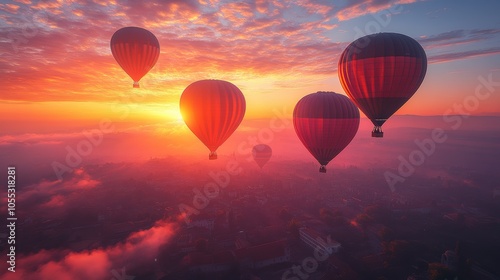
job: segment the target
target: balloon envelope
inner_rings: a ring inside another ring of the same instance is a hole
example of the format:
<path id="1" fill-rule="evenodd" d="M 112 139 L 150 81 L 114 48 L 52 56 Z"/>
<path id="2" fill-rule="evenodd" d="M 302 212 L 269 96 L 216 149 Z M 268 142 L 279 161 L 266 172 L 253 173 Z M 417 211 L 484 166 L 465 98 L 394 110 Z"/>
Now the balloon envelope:
<path id="1" fill-rule="evenodd" d="M 269 161 L 272 155 L 272 151 L 271 147 L 265 144 L 259 144 L 254 146 L 252 150 L 252 154 L 253 158 L 255 161 L 259 166 L 261 168 Z"/>
<path id="2" fill-rule="evenodd" d="M 158 59 L 160 51 L 159 42 L 153 33 L 145 29 L 137 27 L 124 27 L 115 32 L 111 38 L 110 45 L 112 53 L 115 59 L 122 68 L 134 81 L 133 87 L 139 87 L 139 80 L 154 66 Z"/>
<path id="3" fill-rule="evenodd" d="M 425 52 L 421 45 L 414 39 L 405 35 L 396 33 L 379 33 L 359 38 L 353 42 L 345 49 L 340 58 L 338 68 L 340 81 L 346 93 L 371 121 L 375 126 L 372 137 L 383 137 L 381 127 L 385 121 L 410 99 L 420 86 L 426 73 L 427 65 L 427 60 Z"/>
<path id="4" fill-rule="evenodd" d="M 317 92 L 303 97 L 296 105 L 293 114 L 293 122 L 296 133 L 303 144 L 321 165 L 320 172 L 326 172 L 326 165 L 346 147 L 351 141 L 357 132 L 359 125 L 359 110 L 348 97 L 334 92 Z"/>
<path id="5" fill-rule="evenodd" d="M 207 147 L 210 151 L 209 159 L 217 159 L 216 149 L 225 142 L 240 124 L 244 116 L 246 108 L 246 104 L 245 99 L 242 93 L 236 86 L 229 82 L 220 80 L 202 80 L 190 84 L 183 92 L 180 99 L 180 108 L 183 119 L 189 128 Z"/>

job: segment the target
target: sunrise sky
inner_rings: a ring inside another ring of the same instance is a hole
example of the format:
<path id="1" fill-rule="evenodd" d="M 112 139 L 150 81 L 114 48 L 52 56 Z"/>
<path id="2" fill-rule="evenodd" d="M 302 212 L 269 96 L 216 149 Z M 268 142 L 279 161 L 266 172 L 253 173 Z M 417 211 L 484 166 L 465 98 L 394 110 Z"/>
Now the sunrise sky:
<path id="1" fill-rule="evenodd" d="M 211 172 L 224 169 L 235 158 L 245 174 L 255 175 L 262 171 L 251 159 L 252 146 L 261 143 L 272 145 L 273 157 L 266 167 L 271 172 L 279 171 L 273 178 L 286 181 L 292 178 L 317 178 L 319 165 L 298 139 L 291 121 L 294 105 L 305 95 L 319 91 L 334 91 L 345 95 L 336 72 L 341 52 L 354 40 L 365 35 L 381 32 L 395 32 L 410 36 L 422 45 L 428 57 L 427 74 L 418 91 L 384 126 L 384 139 L 370 137 L 373 125 L 362 115 L 358 132 L 350 145 L 329 164 L 328 178 L 339 178 L 335 170 L 352 166 L 364 168 L 381 181 L 386 192 L 384 173 L 374 173 L 373 168 L 396 171 L 400 159 L 417 150 L 415 140 L 428 139 L 435 128 L 443 130 L 448 142 L 436 146 L 436 155 L 427 157 L 414 174 L 446 177 L 449 170 L 481 170 L 488 174 L 497 174 L 500 121 L 500 0 L 461 1 L 451 0 L 256 0 L 230 1 L 208 0 L 172 0 L 150 1 L 120 0 L 0 0 L 0 161 L 4 175 L 6 166 L 16 166 L 20 215 L 58 218 L 72 215 L 67 209 L 85 209 L 97 200 L 104 205 L 110 201 L 129 207 L 120 196 L 110 198 L 101 193 L 113 189 L 120 195 L 122 186 L 134 180 L 152 182 L 145 194 L 156 197 L 153 186 L 188 193 L 187 200 L 193 197 L 190 189 L 212 181 Z M 99 264 L 92 272 L 94 279 L 110 279 L 112 270 L 131 264 L 138 251 L 152 258 L 157 255 L 158 246 L 170 240 L 178 225 L 158 220 L 151 228 L 135 232 L 116 245 L 81 253 L 59 248 L 37 252 L 21 252 L 25 260 L 18 274 L 10 274 L 8 279 L 48 279 L 56 275 L 87 274 L 88 263 Z M 193 82 L 205 79 L 227 80 L 242 90 L 246 100 L 246 113 L 240 126 L 218 150 L 219 160 L 208 161 L 208 150 L 185 125 L 179 112 L 179 100 L 184 89 Z M 115 31 L 127 26 L 141 27 L 153 32 L 159 41 L 161 50 L 157 63 L 140 82 L 140 88 L 132 88 L 133 81 L 116 62 L 110 50 L 110 40 Z M 6 196 L 2 193 L 1 213 L 7 213 Z M 448 120 L 442 116 L 463 113 L 475 116 L 456 116 Z M 466 102 L 469 109 L 462 112 L 455 110 Z M 241 186 L 235 175 L 231 186 Z M 79 160 L 75 165 L 75 150 L 79 150 Z M 476 99 L 478 88 L 485 98 Z M 103 122 L 109 124 L 109 131 L 104 131 Z"/>
<path id="2" fill-rule="evenodd" d="M 192 82 L 203 79 L 220 79 L 230 81 L 241 89 L 246 99 L 247 107 L 245 117 L 237 132 L 246 133 L 268 126 L 272 118 L 290 118 L 295 105 L 304 95 L 318 91 L 333 91 L 345 94 L 337 75 L 337 65 L 340 54 L 349 43 L 362 36 L 378 32 L 397 32 L 413 37 L 425 48 L 429 63 L 426 77 L 416 94 L 395 115 L 439 116 L 456 113 L 454 106 L 473 96 L 482 79 L 494 83 L 500 80 L 500 18 L 495 14 L 500 8 L 500 2 L 492 0 L 462 2 L 401 0 L 391 1 L 333 1 L 315 0 L 293 1 L 182 1 L 176 0 L 154 1 L 41 1 L 17 0 L 0 3 L 0 109 L 2 113 L 0 143 L 12 153 L 15 143 L 37 143 L 64 146 L 69 139 L 81 139 L 82 129 L 99 129 L 99 122 L 105 119 L 112 121 L 115 133 L 152 133 L 161 137 L 136 151 L 143 156 L 163 156 L 171 152 L 155 153 L 156 147 L 183 143 L 197 147 L 192 152 L 207 152 L 205 148 L 188 129 L 180 117 L 179 102 L 182 91 Z M 152 31 L 160 41 L 161 53 L 156 66 L 140 81 L 141 89 L 132 89 L 132 80 L 120 67 L 111 54 L 109 43 L 114 31 L 126 26 L 138 26 Z M 490 84 L 490 96 L 467 113 L 474 115 L 500 115 L 500 96 Z M 231 153 L 237 150 L 238 140 L 247 137 L 240 135 L 230 138 L 233 142 L 226 152 Z M 362 120 L 362 131 L 368 133 L 371 124 Z M 385 125 L 388 129 L 399 122 L 391 120 Z M 132 142 L 134 137 L 117 136 Z M 481 91 L 487 93 L 488 86 L 482 86 Z M 98 153 L 105 157 L 107 149 Z M 289 139 L 297 140 L 292 132 Z M 288 121 L 287 129 L 294 130 Z M 66 151 L 59 148 L 62 157 Z M 251 120 L 262 121 L 259 125 Z"/>
<path id="3" fill-rule="evenodd" d="M 14 121 L 51 121 L 96 119 L 122 114 L 115 103 L 133 103 L 135 107 L 128 120 L 175 120 L 179 118 L 178 101 L 183 89 L 194 81 L 207 78 L 228 80 L 241 88 L 247 100 L 247 118 L 264 118 L 273 116 L 272 110 L 284 106 L 292 108 L 299 99 L 306 94 L 320 90 L 326 90 L 344 93 L 337 76 L 338 57 L 348 43 L 363 35 L 379 32 L 396 32 L 408 35 L 418 40 L 427 52 L 430 65 L 425 79 L 417 94 L 396 114 L 439 115 L 473 93 L 478 83 L 478 77 L 493 74 L 493 79 L 500 76 L 500 19 L 496 14 L 500 7 L 500 2 L 493 0 L 471 1 L 421 1 L 412 0 L 380 1 L 334 1 L 316 0 L 294 1 L 216 1 L 212 0 L 188 1 L 169 0 L 165 1 L 41 1 L 19 0 L 0 3 L 0 69 L 2 80 L 0 87 L 0 107 L 2 111 L 3 129 L 12 129 Z M 131 89 L 132 81 L 113 59 L 108 42 L 115 31 L 126 26 L 139 26 L 152 31 L 160 41 L 161 53 L 157 64 L 141 81 L 141 89 Z M 498 115 L 500 96 L 496 95 L 479 107 L 473 114 Z"/>

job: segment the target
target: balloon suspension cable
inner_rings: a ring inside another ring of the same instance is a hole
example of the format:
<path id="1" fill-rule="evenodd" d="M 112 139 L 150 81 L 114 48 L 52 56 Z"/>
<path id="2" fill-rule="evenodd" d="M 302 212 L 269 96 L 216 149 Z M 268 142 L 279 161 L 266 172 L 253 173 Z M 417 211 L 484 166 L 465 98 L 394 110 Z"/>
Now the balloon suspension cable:
<path id="1" fill-rule="evenodd" d="M 379 138 L 383 137 L 382 127 L 380 126 L 374 126 L 374 129 L 372 131 L 372 137 L 376 137 Z"/>
<path id="2" fill-rule="evenodd" d="M 319 167 L 319 172 L 322 173 L 326 173 L 326 166 L 325 165 L 321 165 L 320 169 Z"/>
<path id="3" fill-rule="evenodd" d="M 217 159 L 217 154 L 214 150 L 214 152 L 210 152 L 209 156 L 209 160 L 213 160 Z"/>
<path id="4" fill-rule="evenodd" d="M 134 81 L 133 86 L 133 88 L 140 88 L 139 83 L 138 81 Z"/>

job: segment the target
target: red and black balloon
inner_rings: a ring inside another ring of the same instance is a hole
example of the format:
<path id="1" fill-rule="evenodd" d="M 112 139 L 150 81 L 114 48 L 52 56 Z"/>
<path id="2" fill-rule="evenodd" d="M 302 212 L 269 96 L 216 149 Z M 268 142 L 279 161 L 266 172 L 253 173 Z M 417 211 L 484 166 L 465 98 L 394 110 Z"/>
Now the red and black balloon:
<path id="1" fill-rule="evenodd" d="M 298 101 L 293 112 L 293 122 L 296 133 L 303 144 L 321 165 L 319 172 L 326 173 L 326 165 L 348 145 L 354 137 L 358 129 L 360 120 L 359 110 L 351 100 L 344 95 L 332 92 L 319 92 L 307 95 Z"/>
<path id="2" fill-rule="evenodd" d="M 427 67 L 427 59 L 425 51 L 417 41 L 405 35 L 396 33 L 379 33 L 362 37 L 354 41 L 345 49 L 340 58 L 338 68 L 340 81 L 347 94 L 371 121 L 375 126 L 372 132 L 372 137 L 383 137 L 381 126 L 402 106 L 410 99 L 420 86 L 425 76 Z"/>
<path id="3" fill-rule="evenodd" d="M 115 59 L 122 68 L 134 81 L 133 87 L 138 89 L 140 79 L 155 65 L 159 57 L 160 49 L 159 42 L 153 33 L 145 29 L 137 27 L 124 27 L 115 32 L 112 37 L 110 43 L 110 48 Z"/>

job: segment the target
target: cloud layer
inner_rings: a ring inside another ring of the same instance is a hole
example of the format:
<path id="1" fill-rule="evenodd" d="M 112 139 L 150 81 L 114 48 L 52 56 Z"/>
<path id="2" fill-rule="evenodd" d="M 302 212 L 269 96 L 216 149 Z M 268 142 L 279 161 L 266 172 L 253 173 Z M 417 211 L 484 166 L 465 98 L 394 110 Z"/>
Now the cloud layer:
<path id="1" fill-rule="evenodd" d="M 35 254 L 21 257 L 18 261 L 16 273 L 5 272 L 1 279 L 11 280 L 18 279 L 35 279 L 46 280 L 53 279 L 56 274 L 58 279 L 129 279 L 125 277 L 134 275 L 127 271 L 140 269 L 142 267 L 148 267 L 155 262 L 160 247 L 168 242 L 174 234 L 176 229 L 176 223 L 163 221 L 159 221 L 152 228 L 136 232 L 130 235 L 125 241 L 114 246 L 87 251 L 77 252 L 73 252 L 66 250 L 43 250 Z"/>
<path id="2" fill-rule="evenodd" d="M 166 0 L 153 2 L 118 0 L 114 1 L 86 0 L 58 1 L 29 1 L 25 0 L 1 4 L 0 11 L 0 72 L 4 78 L 1 86 L 1 100 L 50 101 L 115 101 L 118 93 L 130 87 L 131 81 L 114 60 L 109 49 L 109 39 L 118 28 L 131 25 L 146 27 L 158 37 L 161 47 L 160 61 L 142 81 L 143 87 L 150 90 L 150 96 L 142 102 L 169 100 L 169 95 L 178 94 L 191 82 L 203 78 L 224 78 L 234 80 L 259 76 L 286 77 L 299 73 L 304 77 L 323 77 L 335 74 L 338 56 L 349 42 L 333 41 L 332 31 L 337 33 L 338 24 L 401 5 L 411 4 L 417 0 L 350 1 L 340 4 L 322 0 L 280 1 L 244 1 L 240 2 L 207 0 L 194 1 Z M 427 35 L 417 39 L 429 50 L 459 44 L 483 42 L 498 34 L 498 29 L 455 30 L 439 34 Z M 453 51 L 448 48 L 431 54 L 430 62 L 442 62 L 479 55 L 498 54 L 498 47 Z"/>

